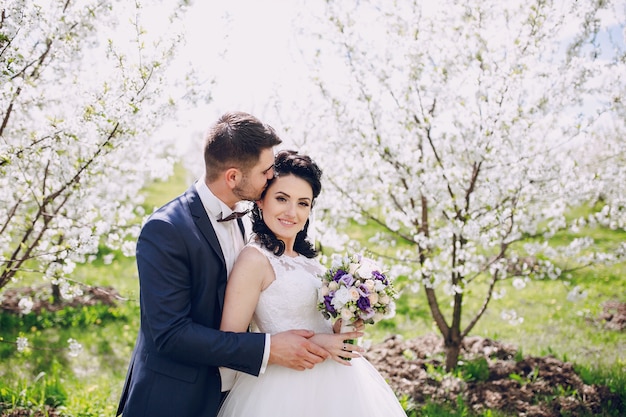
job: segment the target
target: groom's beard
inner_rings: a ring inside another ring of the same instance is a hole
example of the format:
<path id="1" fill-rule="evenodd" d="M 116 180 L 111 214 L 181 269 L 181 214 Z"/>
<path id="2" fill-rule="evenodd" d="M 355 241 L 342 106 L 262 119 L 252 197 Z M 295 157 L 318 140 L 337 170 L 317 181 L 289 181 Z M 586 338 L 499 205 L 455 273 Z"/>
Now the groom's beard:
<path id="1" fill-rule="evenodd" d="M 233 189 L 233 193 L 241 200 L 252 201 L 256 201 L 260 199 L 264 190 L 267 186 L 267 182 L 259 189 L 255 189 L 249 182 L 245 176 L 241 182 Z"/>

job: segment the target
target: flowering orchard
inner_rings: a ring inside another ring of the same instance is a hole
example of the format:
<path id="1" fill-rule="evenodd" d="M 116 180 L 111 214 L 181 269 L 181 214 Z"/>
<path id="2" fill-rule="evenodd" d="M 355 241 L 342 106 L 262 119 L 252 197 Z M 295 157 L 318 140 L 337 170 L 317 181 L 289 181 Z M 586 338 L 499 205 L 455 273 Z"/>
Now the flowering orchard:
<path id="1" fill-rule="evenodd" d="M 327 185 L 317 208 L 329 230 L 351 219 L 377 224 L 382 231 L 368 244 L 386 255 L 393 274 L 407 277 L 414 290 L 423 289 L 433 318 L 445 342 L 448 369 L 456 366 L 462 340 L 480 319 L 494 297 L 504 295 L 502 281 L 515 279 L 518 288 L 531 278 L 567 279 L 569 270 L 590 265 L 622 262 L 626 253 L 624 242 L 604 250 L 583 232 L 590 227 L 626 228 L 625 108 L 626 74 L 623 2 L 569 1 L 483 1 L 397 2 L 371 1 L 328 1 L 313 58 L 322 105 L 306 107 L 311 123 L 297 122 L 291 129 L 308 139 L 304 146 L 323 166 Z M 562 229 L 580 233 L 580 237 L 559 246 L 548 241 Z M 482 298 L 476 311 L 463 311 L 463 301 L 477 288 L 470 296 Z M 336 243 L 338 237 L 322 234 L 318 237 L 324 245 Z M 591 214 L 573 216 L 572 208 L 591 207 Z M 505 315 L 519 321 L 513 310 Z"/>
<path id="2" fill-rule="evenodd" d="M 90 262 L 102 246 L 133 256 L 135 236 L 138 232 L 137 218 L 142 216 L 138 191 L 147 181 L 169 176 L 175 159 L 172 139 L 154 137 L 154 133 L 175 110 L 180 98 L 176 96 L 177 86 L 167 69 L 182 39 L 178 35 L 177 23 L 187 1 L 173 2 L 170 16 L 147 16 L 138 3 L 113 0 L 56 1 L 7 0 L 0 7 L 0 187 L 2 194 L 0 209 L 0 289 L 28 274 L 33 274 L 54 285 L 60 296 L 70 297 L 81 289 L 68 279 L 77 262 Z M 177 73 L 177 79 L 190 82 L 193 75 Z M 150 31 L 148 25 L 153 23 L 160 18 L 159 31 Z M 29 299 L 20 304 L 28 307 Z"/>

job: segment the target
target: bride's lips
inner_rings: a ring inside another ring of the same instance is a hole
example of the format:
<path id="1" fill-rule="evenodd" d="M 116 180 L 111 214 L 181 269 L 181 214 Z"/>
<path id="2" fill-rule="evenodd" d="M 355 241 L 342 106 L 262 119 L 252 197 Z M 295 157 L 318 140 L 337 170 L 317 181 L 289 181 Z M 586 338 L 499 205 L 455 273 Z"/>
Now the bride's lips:
<path id="1" fill-rule="evenodd" d="M 296 224 L 295 222 L 289 220 L 281 219 L 279 217 L 278 221 L 282 224 L 286 226 L 292 226 Z"/>

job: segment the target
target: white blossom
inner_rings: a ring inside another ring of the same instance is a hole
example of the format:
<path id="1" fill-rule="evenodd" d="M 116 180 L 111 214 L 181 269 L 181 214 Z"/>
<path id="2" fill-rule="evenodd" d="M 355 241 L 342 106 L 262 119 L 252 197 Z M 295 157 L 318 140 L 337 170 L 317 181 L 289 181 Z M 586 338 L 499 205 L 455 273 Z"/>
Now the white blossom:
<path id="1" fill-rule="evenodd" d="M 523 317 L 518 316 L 516 311 L 511 309 L 505 309 L 501 311 L 501 316 L 502 320 L 509 322 L 509 324 L 513 325 L 517 325 L 522 324 L 524 320 Z"/>
<path id="2" fill-rule="evenodd" d="M 186 7 L 176 2 L 159 13 L 152 13 L 160 2 L 149 0 L 141 3 L 116 0 L 86 0 L 78 2 L 46 2 L 7 0 L 2 4 L 2 35 L 0 39 L 0 119 L 6 121 L 0 125 L 0 187 L 3 193 L 0 215 L 0 289 L 19 276 L 26 262 L 46 279 L 70 276 L 77 264 L 93 259 L 101 243 L 116 251 L 127 241 L 135 241 L 139 230 L 135 223 L 139 212 L 134 209 L 143 202 L 139 190 L 151 180 L 168 177 L 176 160 L 179 137 L 154 134 L 164 123 L 172 118 L 179 103 L 198 97 L 180 84 L 187 74 L 179 69 L 175 73 L 169 69 L 181 40 L 180 14 Z M 131 253 L 126 246 L 123 254 Z"/>
<path id="3" fill-rule="evenodd" d="M 518 290 L 525 288 L 526 284 L 525 280 L 521 278 L 515 278 L 512 283 L 513 287 Z"/>
<path id="4" fill-rule="evenodd" d="M 82 345 L 72 338 L 68 338 L 67 342 L 69 346 L 69 354 L 67 354 L 71 357 L 76 357 L 81 353 L 83 349 Z"/>
<path id="5" fill-rule="evenodd" d="M 27 348 L 29 344 L 28 343 L 28 339 L 24 337 L 18 337 L 16 341 L 17 349 L 19 353 L 24 352 Z"/>
<path id="6" fill-rule="evenodd" d="M 103 264 L 108 265 L 110 265 L 113 261 L 115 258 L 115 254 L 111 253 L 104 256 L 103 257 Z"/>
<path id="7" fill-rule="evenodd" d="M 34 303 L 31 297 L 23 297 L 19 300 L 18 305 L 19 309 L 22 314 L 27 314 L 31 313 Z"/>
<path id="8" fill-rule="evenodd" d="M 583 288 L 577 285 L 569 291 L 567 296 L 567 300 L 571 302 L 576 302 L 582 300 L 586 298 L 588 294 L 587 290 L 583 290 Z"/>
<path id="9" fill-rule="evenodd" d="M 387 2 L 382 0 L 342 1 L 327 1 L 309 40 L 318 44 L 313 61 L 319 71 L 314 74 L 321 96 L 314 96 L 287 126 L 292 136 L 308 137 L 299 150 L 311 154 L 321 166 L 328 181 L 316 205 L 319 220 L 330 230 L 367 221 L 380 227 L 369 242 L 392 259 L 392 269 L 409 278 L 408 289 L 426 288 L 431 305 L 464 298 L 452 296 L 471 291 L 475 282 L 495 282 L 487 297 L 498 298 L 507 294 L 500 281 L 510 278 L 515 289 L 522 289 L 529 278 L 568 279 L 565 273 L 585 265 L 614 263 L 625 260 L 625 244 L 599 245 L 587 236 L 564 242 L 552 238 L 563 232 L 600 225 L 621 230 L 626 227 L 626 108 L 622 97 L 626 96 L 626 67 L 623 44 L 600 45 L 593 40 L 609 35 L 616 21 L 626 21 L 625 11 L 617 1 L 536 2 L 484 0 L 423 2 Z M 606 206 L 590 215 L 576 215 L 572 208 L 601 206 Z M 503 311 L 503 319 L 519 324 L 524 320 L 513 311 Z M 452 320 L 439 320 L 439 327 L 447 326 Z"/>

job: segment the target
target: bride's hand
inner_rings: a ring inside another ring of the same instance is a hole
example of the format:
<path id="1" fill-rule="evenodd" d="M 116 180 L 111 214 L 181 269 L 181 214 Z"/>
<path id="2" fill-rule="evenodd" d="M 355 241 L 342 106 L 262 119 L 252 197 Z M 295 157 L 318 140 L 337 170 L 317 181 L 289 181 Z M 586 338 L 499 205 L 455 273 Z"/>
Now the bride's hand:
<path id="1" fill-rule="evenodd" d="M 330 353 L 332 359 L 339 363 L 347 366 L 351 366 L 350 361 L 344 358 L 359 358 L 364 350 L 363 348 L 355 344 L 351 344 L 343 341 L 349 339 L 356 339 L 363 336 L 363 333 L 359 332 L 346 332 L 348 333 L 328 334 L 322 333 L 316 334 L 312 337 L 309 340 L 323 348 Z"/>
<path id="2" fill-rule="evenodd" d="M 365 325 L 362 319 L 360 319 L 351 324 L 355 331 L 362 332 L 364 329 Z M 333 332 L 336 333 L 340 333 L 341 328 L 343 320 L 343 319 L 340 318 L 334 322 L 333 327 Z"/>

